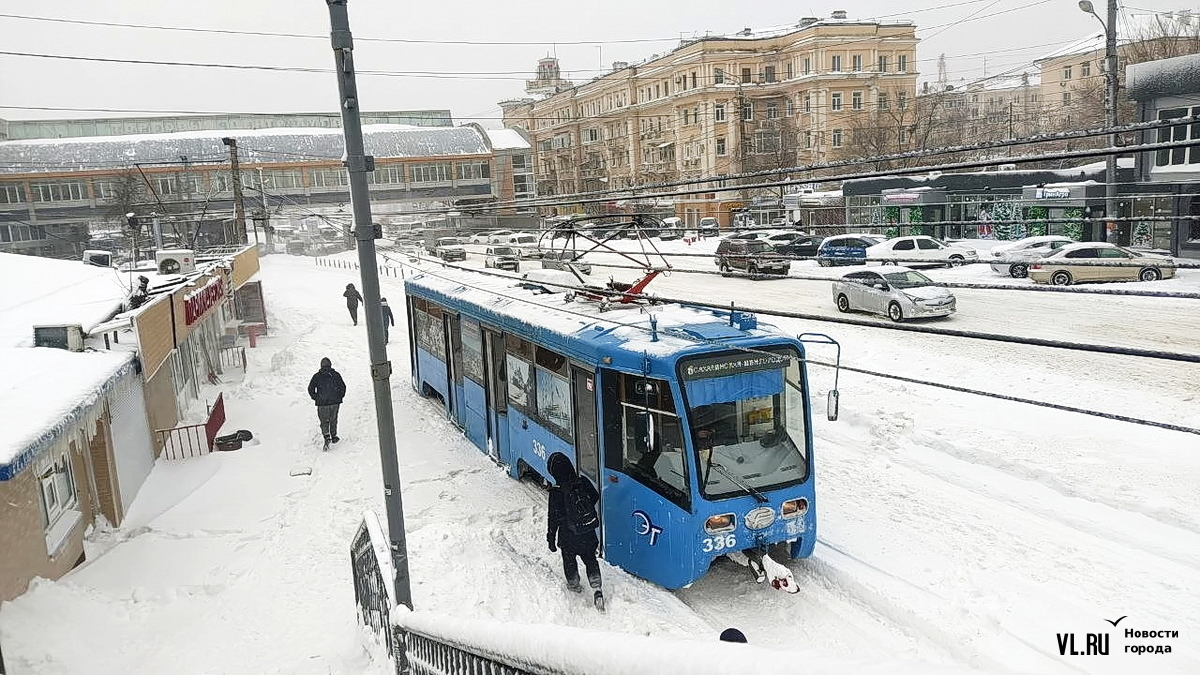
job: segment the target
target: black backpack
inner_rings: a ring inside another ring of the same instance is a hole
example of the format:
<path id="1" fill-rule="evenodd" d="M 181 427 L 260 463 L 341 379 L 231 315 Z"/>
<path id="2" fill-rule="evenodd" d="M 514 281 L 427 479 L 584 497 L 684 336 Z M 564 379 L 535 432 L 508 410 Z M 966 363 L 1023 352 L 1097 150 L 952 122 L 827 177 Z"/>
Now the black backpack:
<path id="1" fill-rule="evenodd" d="M 583 534 L 594 531 L 599 525 L 598 515 L 596 511 L 590 490 L 585 478 L 578 477 L 564 487 L 564 502 L 566 514 L 566 524 L 569 530 L 576 534 Z"/>

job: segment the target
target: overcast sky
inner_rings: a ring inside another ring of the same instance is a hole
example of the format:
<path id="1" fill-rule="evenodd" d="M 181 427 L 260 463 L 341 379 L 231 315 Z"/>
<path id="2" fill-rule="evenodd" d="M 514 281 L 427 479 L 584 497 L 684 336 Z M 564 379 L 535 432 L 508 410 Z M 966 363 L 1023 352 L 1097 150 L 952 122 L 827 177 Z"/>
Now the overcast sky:
<path id="1" fill-rule="evenodd" d="M 522 89 L 541 57 L 556 54 L 567 77 L 584 82 L 615 61 L 637 62 L 673 49 L 683 37 L 785 27 L 806 16 L 825 17 L 842 8 L 853 18 L 914 22 L 920 41 L 917 58 L 922 80 L 936 80 L 938 55 L 945 54 L 951 81 L 1020 70 L 1036 58 L 1101 29 L 1096 19 L 1080 11 L 1075 0 L 866 0 L 855 3 L 698 3 L 693 0 L 611 0 L 607 2 L 558 4 L 530 0 L 400 3 L 393 0 L 350 0 L 349 10 L 363 110 L 449 109 L 457 123 L 472 120 L 499 127 L 498 101 L 526 96 Z M 320 0 L 195 0 L 191 2 L 147 2 L 143 0 L 42 0 L 36 3 L 0 0 L 0 109 L 1 119 L 112 117 L 126 114 L 252 112 L 336 112 L 338 87 L 332 73 L 328 5 Z M 89 61 L 83 58 L 300 68 L 319 72 L 278 71 Z M 1137 0 L 1129 15 L 1185 7 L 1167 0 Z M 187 31 L 32 20 L 18 17 L 195 29 Z M 244 32 L 287 33 L 293 36 L 248 35 Z M 1104 0 L 1095 0 L 1098 12 L 1104 15 Z"/>

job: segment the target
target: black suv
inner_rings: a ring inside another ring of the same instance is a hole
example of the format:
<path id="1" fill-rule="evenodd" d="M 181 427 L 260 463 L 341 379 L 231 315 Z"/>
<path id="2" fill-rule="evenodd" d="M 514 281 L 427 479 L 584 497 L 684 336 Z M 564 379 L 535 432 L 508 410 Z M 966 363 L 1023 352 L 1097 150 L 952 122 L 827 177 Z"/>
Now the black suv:
<path id="1" fill-rule="evenodd" d="M 715 254 L 715 263 L 722 272 L 728 272 L 734 270 L 743 270 L 751 274 L 769 274 L 786 275 L 790 267 L 790 261 L 778 255 L 770 245 L 764 241 L 756 239 L 749 240 L 731 239 L 724 239 L 719 244 Z"/>

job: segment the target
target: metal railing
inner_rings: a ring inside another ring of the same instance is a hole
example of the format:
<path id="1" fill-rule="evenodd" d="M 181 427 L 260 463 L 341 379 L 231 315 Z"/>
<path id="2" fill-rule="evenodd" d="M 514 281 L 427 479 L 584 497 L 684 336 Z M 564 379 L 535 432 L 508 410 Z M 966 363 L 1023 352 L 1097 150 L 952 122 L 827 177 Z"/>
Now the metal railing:
<path id="1" fill-rule="evenodd" d="M 229 368 L 239 368 L 244 372 L 246 369 L 246 356 L 245 347 L 237 346 L 223 348 L 219 350 L 219 356 L 220 364 L 223 370 Z"/>
<path id="2" fill-rule="evenodd" d="M 215 438 L 225 420 L 223 394 L 219 393 L 216 400 L 209 410 L 207 422 L 200 424 L 184 425 L 168 429 L 155 430 L 163 450 L 162 455 L 165 459 L 176 460 L 197 457 L 211 452 Z"/>
<path id="3" fill-rule="evenodd" d="M 391 611 L 395 604 L 392 598 L 392 587 L 394 575 L 387 544 L 376 514 L 367 510 L 351 544 L 351 562 L 356 604 L 359 610 L 359 620 L 361 624 L 370 627 L 377 635 L 381 633 L 389 655 L 397 663 L 397 673 L 408 673 L 400 666 L 404 662 L 403 644 L 397 644 L 391 626 Z"/>

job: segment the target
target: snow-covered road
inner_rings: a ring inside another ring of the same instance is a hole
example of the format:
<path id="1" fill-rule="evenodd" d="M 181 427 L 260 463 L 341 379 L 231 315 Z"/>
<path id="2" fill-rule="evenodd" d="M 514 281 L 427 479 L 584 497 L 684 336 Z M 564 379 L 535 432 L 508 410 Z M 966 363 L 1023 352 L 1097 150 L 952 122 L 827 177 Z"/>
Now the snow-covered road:
<path id="1" fill-rule="evenodd" d="M 671 593 L 604 566 L 611 608 L 600 616 L 580 597 L 564 592 L 557 556 L 544 548 L 544 494 L 509 479 L 410 387 L 400 324 L 392 331 L 393 385 L 414 599 L 419 609 L 510 623 L 549 623 L 712 640 L 725 626 L 738 626 L 755 643 L 826 656 L 893 664 L 897 673 L 922 673 L 939 666 L 996 673 L 1200 672 L 1200 436 L 842 372 L 840 422 L 814 415 L 819 543 L 813 558 L 792 565 L 802 590 L 790 596 L 756 584 L 742 567 L 721 563 L 692 587 Z M 273 331 L 250 354 L 249 376 L 226 390 L 231 428 L 252 428 L 260 444 L 183 463 L 159 463 L 121 531 L 99 534 L 91 561 L 58 583 L 42 583 L 0 610 L 5 657 L 12 673 L 251 672 L 326 673 L 386 672 L 361 646 L 354 619 L 346 550 L 362 509 L 384 510 L 363 327 L 351 327 L 339 294 L 357 271 L 316 266 L 310 258 L 271 256 L 261 270 Z M 1200 427 L 1200 366 L 800 320 L 777 320 L 787 331 L 826 331 L 841 341 L 846 365 Z M 1167 305 L 1151 298 L 1087 298 L 1046 293 L 973 291 L 959 315 L 939 325 L 1034 335 L 1091 342 L 1194 348 L 1198 329 L 1194 304 Z M 652 289 L 723 302 L 730 299 L 833 314 L 827 283 L 794 279 L 762 282 L 677 273 Z M 342 442 L 328 454 L 318 451 L 315 414 L 302 389 L 322 356 L 330 356 L 351 388 L 342 412 Z M 1111 633 L 1109 656 L 1059 656 L 1057 635 Z M 813 367 L 810 377 L 817 398 L 832 384 L 832 371 Z M 1126 630 L 1179 630 L 1179 638 L 1126 639 Z M 1171 654 L 1126 654 L 1126 645 L 1171 646 Z M 382 284 L 394 307 L 401 306 L 401 281 L 388 277 Z M 1092 310 L 1130 325 L 1126 333 L 1113 333 Z M 1185 275 L 1175 286 L 1196 291 L 1197 278 Z M 312 467 L 312 476 L 288 477 L 296 466 Z M 1117 630 L 1104 620 L 1127 616 Z"/>

